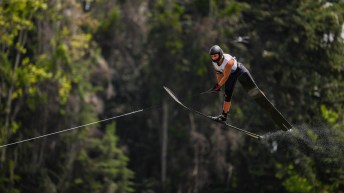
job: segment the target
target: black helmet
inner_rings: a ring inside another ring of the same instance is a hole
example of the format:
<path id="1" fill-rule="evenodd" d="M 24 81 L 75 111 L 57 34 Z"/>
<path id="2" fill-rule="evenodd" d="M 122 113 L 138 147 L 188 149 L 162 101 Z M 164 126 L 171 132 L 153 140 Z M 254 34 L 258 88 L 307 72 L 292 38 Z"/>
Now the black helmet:
<path id="1" fill-rule="evenodd" d="M 210 55 L 219 54 L 219 55 L 218 59 L 212 61 L 217 63 L 222 59 L 223 55 L 223 50 L 219 47 L 221 46 L 215 45 L 211 47 L 209 51 L 209 53 Z"/>

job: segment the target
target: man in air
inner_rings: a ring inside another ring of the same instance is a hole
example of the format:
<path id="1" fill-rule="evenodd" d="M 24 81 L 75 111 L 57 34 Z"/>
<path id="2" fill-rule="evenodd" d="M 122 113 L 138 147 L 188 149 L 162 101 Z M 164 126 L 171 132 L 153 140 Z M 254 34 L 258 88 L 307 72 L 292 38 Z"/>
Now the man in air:
<path id="1" fill-rule="evenodd" d="M 239 63 L 235 58 L 229 54 L 224 53 L 222 49 L 217 45 L 215 45 L 210 48 L 209 52 L 212 62 L 213 67 L 216 73 L 217 83 L 212 90 L 218 92 L 220 91 L 222 86 L 226 87 L 225 88 L 224 101 L 222 114 L 218 116 L 212 117 L 215 121 L 227 121 L 227 116 L 231 106 L 231 100 L 234 88 L 238 79 L 241 84 L 246 90 L 250 96 L 254 98 L 257 103 L 267 111 L 275 122 L 286 131 L 292 128 L 291 124 L 287 122 L 285 118 L 282 115 L 265 96 L 261 90 L 257 86 L 250 73 L 243 64 Z"/>

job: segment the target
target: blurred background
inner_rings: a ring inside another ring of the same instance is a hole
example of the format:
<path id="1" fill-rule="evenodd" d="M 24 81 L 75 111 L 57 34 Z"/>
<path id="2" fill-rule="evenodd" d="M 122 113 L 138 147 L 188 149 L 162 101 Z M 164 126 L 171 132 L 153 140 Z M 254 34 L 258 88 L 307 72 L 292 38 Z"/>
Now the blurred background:
<path id="1" fill-rule="evenodd" d="M 30 0 L 0 0 L 0 141 L 1 145 L 97 121 L 144 108 L 150 108 L 143 112 L 64 133 L 0 149 L 0 193 L 128 193 L 221 193 L 337 193 L 344 192 L 344 44 L 343 40 L 344 2 L 340 0 L 293 0 L 287 1 L 265 0 Z M 236 85 L 229 122 L 241 128 L 261 134 L 269 133 L 265 140 L 259 141 L 227 128 L 186 111 L 179 106 L 167 95 L 161 86 L 166 85 L 187 105 L 209 115 L 216 115 L 222 112 L 223 95 L 210 94 L 198 95 L 214 86 L 216 80 L 207 50 L 214 44 L 220 45 L 225 52 L 234 56 L 250 70 L 259 87 L 296 129 L 292 134 L 280 132 L 269 116 L 249 97 L 240 84 Z"/>

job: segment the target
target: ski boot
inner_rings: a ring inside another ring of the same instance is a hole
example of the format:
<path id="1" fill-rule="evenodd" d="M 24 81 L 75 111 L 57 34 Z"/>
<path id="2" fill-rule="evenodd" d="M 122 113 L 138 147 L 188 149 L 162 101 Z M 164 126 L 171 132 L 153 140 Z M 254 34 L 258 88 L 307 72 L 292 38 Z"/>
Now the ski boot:
<path id="1" fill-rule="evenodd" d="M 227 120 L 227 113 L 224 113 L 224 111 L 221 115 L 215 116 L 211 118 L 215 121 L 222 122 L 226 122 Z"/>

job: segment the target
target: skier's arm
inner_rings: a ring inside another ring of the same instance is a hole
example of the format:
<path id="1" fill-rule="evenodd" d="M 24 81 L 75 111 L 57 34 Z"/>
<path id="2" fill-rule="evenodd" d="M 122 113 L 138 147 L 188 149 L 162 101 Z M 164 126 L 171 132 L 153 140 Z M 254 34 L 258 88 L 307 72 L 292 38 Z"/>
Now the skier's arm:
<path id="1" fill-rule="evenodd" d="M 223 73 L 221 73 L 221 72 L 216 70 L 214 66 L 213 67 L 213 68 L 216 73 L 217 83 L 219 83 L 223 77 Z"/>
<path id="2" fill-rule="evenodd" d="M 230 75 L 232 67 L 234 64 L 234 59 L 231 59 L 227 64 L 224 70 L 223 76 L 219 82 L 218 84 L 221 86 L 223 86 L 228 79 Z"/>
<path id="3" fill-rule="evenodd" d="M 217 82 L 219 83 L 223 77 L 223 74 L 221 73 L 216 73 Z"/>

